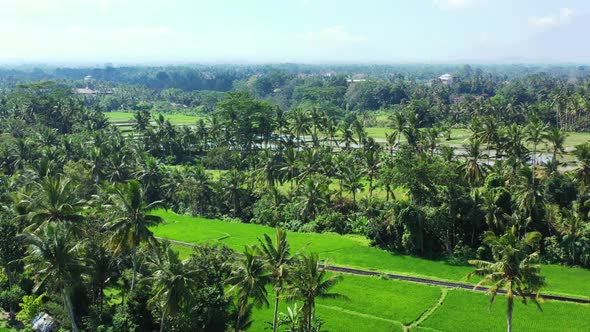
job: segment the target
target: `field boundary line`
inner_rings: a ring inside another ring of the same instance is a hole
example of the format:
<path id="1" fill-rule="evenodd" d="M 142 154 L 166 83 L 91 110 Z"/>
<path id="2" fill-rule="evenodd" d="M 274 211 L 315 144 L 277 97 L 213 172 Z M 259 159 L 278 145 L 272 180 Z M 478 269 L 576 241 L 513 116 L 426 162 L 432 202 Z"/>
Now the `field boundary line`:
<path id="1" fill-rule="evenodd" d="M 411 329 L 417 327 L 429 318 L 444 302 L 446 298 L 448 293 L 448 289 L 446 288 L 441 288 L 441 295 L 436 303 L 430 308 L 425 311 L 414 321 L 410 324 L 404 327 L 405 330 L 407 326 L 408 331 L 411 331 Z"/>
<path id="2" fill-rule="evenodd" d="M 389 279 L 404 281 L 428 285 L 454 289 L 462 289 L 484 293 L 490 289 L 484 286 L 475 287 L 475 285 L 465 283 L 450 281 L 445 281 L 421 277 L 416 277 L 408 275 L 400 274 L 387 273 L 332 265 L 322 266 L 327 270 L 333 272 L 349 274 L 361 276 L 368 276 L 385 277 Z M 590 298 L 576 297 L 545 294 L 539 294 L 543 299 L 550 300 L 583 304 L 590 304 Z M 180 246 L 192 248 L 196 246 L 195 244 L 179 241 L 169 239 L 160 237 L 156 237 L 156 239 L 165 240 L 169 242 Z M 505 290 L 499 290 L 498 294 L 506 294 Z"/>
<path id="3" fill-rule="evenodd" d="M 399 321 L 394 320 L 368 314 L 363 313 L 356 311 L 336 306 L 327 305 L 318 303 L 316 306 L 338 311 L 360 317 L 376 320 L 385 322 L 393 324 L 397 324 L 403 327 L 403 323 Z"/>

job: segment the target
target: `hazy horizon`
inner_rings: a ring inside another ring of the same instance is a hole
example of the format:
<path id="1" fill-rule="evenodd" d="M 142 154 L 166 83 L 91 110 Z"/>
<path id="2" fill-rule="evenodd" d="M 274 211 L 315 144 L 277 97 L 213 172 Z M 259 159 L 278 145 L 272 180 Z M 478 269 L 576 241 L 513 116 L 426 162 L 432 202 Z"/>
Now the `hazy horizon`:
<path id="1" fill-rule="evenodd" d="M 523 0 L 516 3 L 506 0 L 425 0 L 391 3 L 385 0 L 371 0 L 361 3 L 330 0 L 243 1 L 133 0 L 22 0 L 17 2 L 1 1 L 0 10 L 0 65 L 38 64 L 55 65 L 99 65 L 104 63 L 153 65 L 198 64 L 433 64 L 586 64 L 590 58 L 590 46 L 580 41 L 578 36 L 589 29 L 588 15 L 590 3 L 582 0 L 550 1 Z"/>

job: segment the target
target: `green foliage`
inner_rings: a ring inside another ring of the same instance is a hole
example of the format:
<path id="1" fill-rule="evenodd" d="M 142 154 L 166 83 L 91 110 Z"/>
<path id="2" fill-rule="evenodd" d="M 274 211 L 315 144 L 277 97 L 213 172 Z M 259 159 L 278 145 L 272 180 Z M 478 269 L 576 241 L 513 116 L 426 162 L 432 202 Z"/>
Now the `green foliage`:
<path id="1" fill-rule="evenodd" d="M 22 297 L 22 302 L 19 303 L 20 309 L 16 316 L 16 319 L 24 323 L 27 323 L 31 321 L 40 313 L 45 309 L 44 302 L 45 293 L 37 296 L 31 295 L 26 295 Z"/>

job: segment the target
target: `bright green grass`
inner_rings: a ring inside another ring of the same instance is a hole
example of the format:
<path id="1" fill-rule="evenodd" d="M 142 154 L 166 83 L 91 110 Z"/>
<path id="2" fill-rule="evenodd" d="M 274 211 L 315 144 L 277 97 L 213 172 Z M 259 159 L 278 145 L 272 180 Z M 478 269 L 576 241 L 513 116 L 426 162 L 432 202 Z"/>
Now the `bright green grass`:
<path id="1" fill-rule="evenodd" d="M 333 288 L 334 292 L 347 296 L 348 300 L 336 299 L 318 300 L 317 315 L 326 323 L 324 327 L 330 331 L 402 331 L 402 324 L 408 325 L 437 302 L 442 291 L 437 287 L 371 277 L 343 275 L 343 280 Z M 489 297 L 482 294 L 461 290 L 449 290 L 445 301 L 419 326 L 411 330 L 419 332 L 450 331 L 501 331 L 505 329 L 505 301 L 503 297 L 498 298 L 491 313 L 487 312 Z M 514 313 L 514 327 L 516 331 L 588 331 L 587 320 L 590 314 L 590 306 L 548 301 L 542 304 L 544 312 L 538 312 L 534 305 L 524 306 L 517 302 Z M 254 323 L 250 331 L 263 331 L 272 317 L 272 308 L 256 309 L 253 315 Z M 191 249 L 177 246 L 183 255 L 188 255 Z M 280 311 L 285 312 L 287 304 L 281 303 Z M 269 302 L 273 302 L 273 295 L 269 293 Z"/>
<path id="2" fill-rule="evenodd" d="M 201 118 L 197 116 L 192 116 L 180 114 L 163 114 L 165 118 L 175 125 L 179 125 L 194 124 Z M 132 121 L 134 117 L 134 113 L 130 112 L 104 112 L 105 116 L 108 118 L 111 123 L 124 123 Z M 156 114 L 151 117 L 154 118 L 159 115 Z"/>
<path id="3" fill-rule="evenodd" d="M 468 129 L 459 129 L 451 129 L 451 140 L 446 140 L 446 138 L 441 137 L 439 141 L 441 144 L 460 145 L 466 144 L 466 141 L 471 137 L 471 131 Z M 569 132 L 564 144 L 566 150 L 570 151 L 577 145 L 590 142 L 590 133 L 582 132 Z M 365 129 L 369 136 L 377 139 L 386 140 L 386 134 L 392 133 L 393 129 L 382 127 L 370 127 Z M 537 148 L 541 151 L 546 152 L 547 150 L 545 144 L 542 144 Z M 401 142 L 406 140 L 402 137 Z"/>
<path id="4" fill-rule="evenodd" d="M 501 331 L 506 329 L 505 313 L 506 307 L 506 301 L 504 297 L 498 297 L 490 312 L 488 311 L 489 297 L 463 290 L 450 290 L 442 306 L 437 309 L 421 326 L 444 331 Z M 550 301 L 542 304 L 543 312 L 538 311 L 533 302 L 526 306 L 516 301 L 513 316 L 513 330 L 518 331 L 590 331 L 590 306 Z"/>
<path id="5" fill-rule="evenodd" d="M 342 280 L 330 291 L 347 296 L 347 299 L 318 299 L 317 304 L 317 315 L 326 323 L 324 327 L 330 331 L 402 331 L 402 324 L 408 324 L 415 320 L 432 305 L 436 303 L 440 295 L 440 289 L 435 287 L 419 285 L 398 281 L 381 279 L 373 277 L 364 277 L 348 275 L 344 275 Z M 272 306 L 265 308 L 259 309 L 254 312 L 254 324 L 250 331 L 262 331 L 267 324 L 272 318 Z M 285 312 L 288 304 L 282 303 L 280 311 Z M 269 303 L 273 303 L 274 299 L 273 295 L 269 293 Z"/>
<path id="6" fill-rule="evenodd" d="M 456 266 L 450 265 L 443 261 L 435 261 L 409 256 L 395 254 L 370 246 L 368 241 L 365 237 L 356 235 L 349 235 L 302 233 L 289 232 L 289 241 L 294 251 L 305 247 L 305 251 L 318 253 L 322 259 L 327 259 L 330 264 L 345 266 L 377 271 L 422 276 L 437 279 L 460 281 L 465 281 L 465 275 L 473 269 L 467 266 Z M 275 232 L 273 228 L 259 225 L 227 222 L 179 215 L 169 212 L 159 210 L 154 213 L 164 218 L 167 222 L 152 229 L 156 236 L 191 243 L 221 242 L 236 250 L 243 250 L 244 245 L 257 243 L 257 239 L 262 237 L 265 233 L 271 235 Z M 546 277 L 547 285 L 543 292 L 590 297 L 590 270 L 569 268 L 558 266 L 544 266 L 541 273 Z"/>

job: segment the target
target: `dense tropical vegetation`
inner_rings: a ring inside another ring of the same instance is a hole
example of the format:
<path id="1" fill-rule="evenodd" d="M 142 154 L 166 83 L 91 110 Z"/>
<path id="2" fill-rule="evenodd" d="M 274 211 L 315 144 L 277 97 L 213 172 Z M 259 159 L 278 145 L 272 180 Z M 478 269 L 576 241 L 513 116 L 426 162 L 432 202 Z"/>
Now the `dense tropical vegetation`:
<path id="1" fill-rule="evenodd" d="M 317 253 L 292 250 L 285 231 L 350 234 L 367 237 L 373 245 L 393 253 L 444 261 L 455 266 L 475 265 L 474 274 L 491 283 L 492 300 L 500 290 L 507 290 L 507 326 L 511 327 L 514 295 L 533 302 L 544 283 L 540 263 L 590 268 L 590 138 L 574 132 L 589 130 L 590 78 L 583 67 L 529 67 L 411 66 L 341 67 L 284 65 L 147 68 L 46 69 L 0 71 L 0 230 L 0 303 L 14 326 L 26 326 L 42 309 L 51 313 L 60 328 L 79 330 L 243 331 L 252 326 L 256 310 L 272 308 L 266 320 L 273 331 L 321 331 L 323 322 L 316 312 L 316 299 L 342 299 L 349 296 L 333 290 L 342 277 L 326 273 Z M 167 222 L 155 209 L 163 207 L 180 214 L 271 226 L 278 229 L 248 244 L 242 251 L 219 245 L 197 245 L 188 256 L 153 234 L 154 226 Z M 112 124 L 105 114 L 114 110 L 132 113 L 124 123 Z M 195 116 L 194 124 L 176 125 L 168 117 L 179 113 Z M 443 84 L 435 78 L 444 70 L 455 74 L 453 84 Z M 97 90 L 91 94 L 72 92 L 85 85 Z M 581 137 L 573 146 L 566 144 L 569 136 Z"/>

